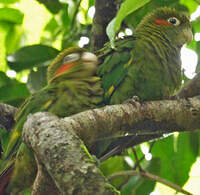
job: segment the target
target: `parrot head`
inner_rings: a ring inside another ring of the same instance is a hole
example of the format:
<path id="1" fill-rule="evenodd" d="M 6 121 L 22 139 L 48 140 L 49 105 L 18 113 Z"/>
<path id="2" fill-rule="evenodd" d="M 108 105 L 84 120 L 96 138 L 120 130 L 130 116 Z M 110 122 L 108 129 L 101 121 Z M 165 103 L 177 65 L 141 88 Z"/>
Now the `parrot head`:
<path id="1" fill-rule="evenodd" d="M 78 78 L 90 76 L 94 75 L 96 71 L 98 61 L 96 55 L 85 50 L 86 49 L 76 47 L 72 47 L 67 49 L 66 49 L 62 52 L 56 57 L 48 68 L 47 73 L 47 79 L 48 83 L 50 83 L 56 80 L 57 80 L 57 78 L 61 79 L 61 78 L 65 79 L 70 78 Z"/>
<path id="2" fill-rule="evenodd" d="M 159 32 L 161 36 L 157 38 L 164 38 L 169 44 L 173 42 L 176 46 L 181 47 L 186 43 L 187 43 L 191 42 L 193 37 L 192 32 L 192 28 L 189 19 L 184 13 L 178 12 L 175 9 L 171 8 L 163 7 L 165 8 L 159 8 L 154 11 L 143 18 L 143 19 L 136 29 L 136 33 L 140 34 L 144 32 L 145 31 L 151 34 L 153 33 L 153 31 Z"/>

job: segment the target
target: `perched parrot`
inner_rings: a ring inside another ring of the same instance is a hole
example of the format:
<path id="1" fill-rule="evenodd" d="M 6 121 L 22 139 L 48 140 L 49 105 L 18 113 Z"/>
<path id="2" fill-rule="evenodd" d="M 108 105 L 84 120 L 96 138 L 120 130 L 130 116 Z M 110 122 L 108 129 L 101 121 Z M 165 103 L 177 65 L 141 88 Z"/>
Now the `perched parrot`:
<path id="1" fill-rule="evenodd" d="M 97 52 L 97 56 L 101 59 L 103 59 L 97 74 L 102 78 L 103 88 L 105 91 L 105 100 L 110 104 L 118 104 L 134 96 L 138 96 L 141 101 L 150 100 L 156 100 L 166 98 L 173 94 L 176 90 L 180 88 L 182 79 L 181 72 L 181 66 L 180 51 L 182 46 L 186 43 L 192 41 L 192 34 L 191 25 L 189 21 L 189 18 L 173 9 L 169 8 L 159 8 L 144 17 L 140 24 L 136 28 L 132 36 L 117 40 L 115 44 L 116 49 L 112 49 L 108 44 L 102 49 Z"/>
<path id="2" fill-rule="evenodd" d="M 22 131 L 24 122 L 26 121 L 28 114 L 40 111 L 47 111 L 61 117 L 67 116 L 86 110 L 95 108 L 103 103 L 103 92 L 101 85 L 100 78 L 95 76 L 97 65 L 97 57 L 93 54 L 81 48 L 71 48 L 65 50 L 59 54 L 48 68 L 47 77 L 48 85 L 29 97 L 20 108 L 15 118 L 16 124 L 10 136 L 8 145 L 4 150 L 3 155 L 0 161 L 0 195 L 9 180 L 8 191 L 16 194 L 26 187 L 30 186 L 34 180 L 36 172 L 36 166 L 32 152 L 22 143 L 21 138 Z M 27 178 L 32 178 L 32 181 L 31 181 Z"/>
<path id="3" fill-rule="evenodd" d="M 96 52 L 100 62 L 100 65 L 98 69 L 98 74 L 102 79 L 102 86 L 105 92 L 105 100 L 106 104 L 118 104 L 137 95 L 140 101 L 153 100 L 158 100 L 167 98 L 175 93 L 181 86 L 182 78 L 180 51 L 182 46 L 192 40 L 192 31 L 190 22 L 188 17 L 182 13 L 177 12 L 175 9 L 165 7 L 163 8 L 159 8 L 144 17 L 131 36 L 116 40 L 114 50 L 110 46 L 108 42 L 105 47 Z M 103 147 L 97 147 L 94 143 L 93 152 L 98 153 L 98 157 L 102 155 L 101 150 L 104 152 L 103 144 L 106 148 L 104 141 L 99 143 Z M 126 136 L 124 139 L 124 143 L 128 143 Z M 111 139 L 114 146 L 118 145 Z M 120 138 L 120 143 L 123 143 L 123 138 Z M 128 139 L 131 141 L 130 136 Z"/>
<path id="4" fill-rule="evenodd" d="M 181 71 L 180 50 L 183 44 L 192 40 L 191 26 L 188 18 L 184 15 L 170 8 L 160 8 L 145 16 L 134 32 L 133 36 L 115 41 L 115 49 L 112 49 L 108 43 L 104 48 L 98 51 L 97 54 L 100 60 L 100 65 L 98 71 L 98 75 L 102 78 L 101 82 L 98 77 L 93 76 L 96 69 L 96 65 L 93 54 L 90 54 L 90 60 L 84 60 L 84 54 L 89 54 L 85 50 L 79 49 L 75 49 L 67 50 L 58 56 L 49 68 L 48 73 L 48 85 L 44 88 L 26 100 L 16 116 L 16 125 L 10 139 L 8 146 L 4 152 L 3 157 L 0 163 L 0 188 L 1 186 L 1 179 L 4 175 L 9 176 L 8 171 L 12 170 L 13 164 L 12 160 L 14 160 L 19 147 L 21 147 L 21 132 L 23 124 L 28 114 L 40 111 L 48 111 L 60 116 L 67 116 L 84 110 L 102 106 L 104 103 L 109 104 L 116 104 L 121 103 L 134 96 L 138 96 L 140 101 L 161 99 L 166 98 L 173 94 L 181 85 Z M 10 182 L 8 188 L 13 185 L 13 183 L 17 181 L 21 183 L 26 181 L 18 179 L 15 173 L 15 168 Z M 93 150 L 94 154 L 98 154 L 99 148 Z M 111 140 L 111 145 L 115 145 L 115 139 Z M 104 101 L 102 98 L 103 94 L 102 87 L 104 91 Z M 102 156 L 102 153 L 97 155 Z"/>

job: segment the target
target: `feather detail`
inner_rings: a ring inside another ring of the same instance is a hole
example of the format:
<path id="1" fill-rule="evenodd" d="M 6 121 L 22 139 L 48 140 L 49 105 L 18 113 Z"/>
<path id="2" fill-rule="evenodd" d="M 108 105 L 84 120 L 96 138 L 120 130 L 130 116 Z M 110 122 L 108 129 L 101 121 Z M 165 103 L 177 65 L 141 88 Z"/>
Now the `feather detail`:
<path id="1" fill-rule="evenodd" d="M 68 63 L 63 65 L 56 71 L 56 75 L 60 74 L 67 71 L 68 70 L 75 64 L 71 62 L 72 63 Z"/>

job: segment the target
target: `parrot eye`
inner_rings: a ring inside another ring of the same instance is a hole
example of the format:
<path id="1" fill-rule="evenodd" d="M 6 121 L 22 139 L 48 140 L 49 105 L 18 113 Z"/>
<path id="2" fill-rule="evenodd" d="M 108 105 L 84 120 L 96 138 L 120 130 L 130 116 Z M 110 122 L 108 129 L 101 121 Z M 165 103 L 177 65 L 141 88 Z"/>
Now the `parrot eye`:
<path id="1" fill-rule="evenodd" d="M 180 21 L 175 17 L 170 17 L 169 19 L 168 17 L 168 21 L 167 19 L 168 23 L 175 25 L 173 26 L 176 26 L 180 24 Z"/>
<path id="2" fill-rule="evenodd" d="M 80 54 L 78 53 L 73 53 L 71 54 L 70 54 L 64 57 L 63 62 L 63 64 L 66 64 L 67 63 L 76 61 L 80 59 Z"/>

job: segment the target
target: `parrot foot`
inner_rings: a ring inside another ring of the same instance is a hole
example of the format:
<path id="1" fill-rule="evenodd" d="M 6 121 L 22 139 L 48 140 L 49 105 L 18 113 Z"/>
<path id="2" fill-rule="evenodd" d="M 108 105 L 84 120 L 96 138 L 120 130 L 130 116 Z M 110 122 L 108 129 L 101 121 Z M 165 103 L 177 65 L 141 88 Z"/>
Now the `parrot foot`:
<path id="1" fill-rule="evenodd" d="M 99 167 L 100 167 L 100 163 L 101 163 L 99 159 L 94 155 L 92 155 L 94 161 L 96 166 Z"/>
<path id="2" fill-rule="evenodd" d="M 130 103 L 132 104 L 139 103 L 139 97 L 137 96 L 132 96 L 132 98 L 128 99 L 123 102 L 123 104 Z"/>

